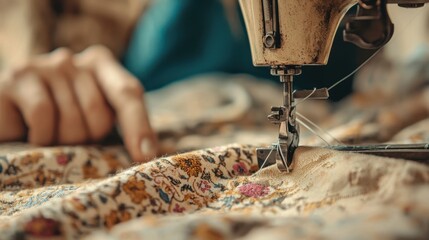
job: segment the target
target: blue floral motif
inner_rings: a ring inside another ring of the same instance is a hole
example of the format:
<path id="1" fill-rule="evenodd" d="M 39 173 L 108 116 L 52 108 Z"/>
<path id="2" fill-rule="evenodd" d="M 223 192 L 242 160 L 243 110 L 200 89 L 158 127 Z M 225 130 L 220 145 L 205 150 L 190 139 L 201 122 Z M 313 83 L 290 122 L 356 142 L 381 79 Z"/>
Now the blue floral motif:
<path id="1" fill-rule="evenodd" d="M 7 158 L 4 156 L 0 156 L 0 161 L 2 161 L 6 163 L 7 165 Z M 1 164 L 0 162 L 0 173 L 3 173 L 3 169 L 4 169 L 2 165 Z"/>
<path id="2" fill-rule="evenodd" d="M 229 208 L 233 206 L 233 205 L 236 200 L 237 199 L 233 196 L 228 196 L 222 199 L 219 200 L 222 201 L 224 203 L 224 207 L 225 207 Z"/>
<path id="3" fill-rule="evenodd" d="M 163 190 L 159 189 L 159 195 L 162 200 L 166 203 L 170 203 L 170 199 L 168 195 L 169 194 L 166 194 Z"/>

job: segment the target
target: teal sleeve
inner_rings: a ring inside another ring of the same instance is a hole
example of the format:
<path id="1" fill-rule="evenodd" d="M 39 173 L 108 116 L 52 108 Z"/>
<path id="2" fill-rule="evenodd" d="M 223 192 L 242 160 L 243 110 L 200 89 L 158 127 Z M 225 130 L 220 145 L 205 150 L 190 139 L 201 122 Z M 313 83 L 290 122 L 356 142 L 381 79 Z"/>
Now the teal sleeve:
<path id="1" fill-rule="evenodd" d="M 253 68 L 249 44 L 239 10 L 237 5 L 237 19 L 242 31 L 233 34 L 230 23 L 226 17 L 224 8 L 220 0 L 155 0 L 139 21 L 123 60 L 124 66 L 132 73 L 139 78 L 147 90 L 157 89 L 170 83 L 201 73 L 214 72 L 237 73 L 249 73 L 259 76 L 268 76 L 269 69 Z"/>

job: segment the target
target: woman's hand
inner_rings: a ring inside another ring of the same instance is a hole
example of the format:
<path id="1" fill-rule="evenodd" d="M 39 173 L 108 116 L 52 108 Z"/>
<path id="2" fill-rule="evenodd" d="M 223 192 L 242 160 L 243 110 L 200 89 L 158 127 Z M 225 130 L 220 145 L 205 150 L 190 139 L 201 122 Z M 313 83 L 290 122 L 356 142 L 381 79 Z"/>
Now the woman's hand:
<path id="1" fill-rule="evenodd" d="M 0 78 L 0 142 L 22 140 L 26 136 L 30 143 L 40 145 L 63 144 L 79 144 L 100 141 L 110 133 L 116 121 L 120 126 L 126 147 L 135 161 L 146 161 L 158 154 L 156 136 L 150 126 L 143 100 L 143 89 L 138 80 L 126 71 L 106 48 L 97 46 L 89 48 L 80 54 L 73 55 L 69 50 L 60 49 L 48 54 L 36 57 L 27 63 L 13 70 L 5 72 Z"/>

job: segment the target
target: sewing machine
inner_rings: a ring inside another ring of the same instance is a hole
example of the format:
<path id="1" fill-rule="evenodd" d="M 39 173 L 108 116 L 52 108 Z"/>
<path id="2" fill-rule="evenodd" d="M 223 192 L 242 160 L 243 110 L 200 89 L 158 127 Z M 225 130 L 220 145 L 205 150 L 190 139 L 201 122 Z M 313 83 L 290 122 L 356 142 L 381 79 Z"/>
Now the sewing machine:
<path id="1" fill-rule="evenodd" d="M 240 0 L 241 9 L 243 13 L 250 42 L 253 62 L 255 66 L 270 66 L 272 75 L 279 76 L 283 86 L 283 106 L 273 107 L 268 119 L 275 124 L 280 124 L 278 142 L 269 147 L 256 150 L 260 167 L 276 164 L 280 171 L 290 171 L 293 166 L 293 154 L 299 143 L 299 126 L 296 120 L 296 104 L 295 99 L 327 99 L 329 94 L 327 89 L 320 89 L 301 91 L 293 91 L 293 80 L 294 76 L 301 74 L 301 65 L 327 65 L 334 37 L 340 22 L 350 8 L 357 4 L 357 14 L 347 22 L 343 34 L 344 40 L 366 49 L 376 49 L 385 45 L 391 38 L 395 29 L 388 14 L 387 5 L 394 3 L 406 8 L 415 8 L 422 7 L 428 0 L 286 0 Z M 381 145 L 359 146 L 335 146 L 334 149 L 338 150 L 372 154 L 424 161 L 429 160 L 429 144 L 417 144 L 413 145 Z"/>

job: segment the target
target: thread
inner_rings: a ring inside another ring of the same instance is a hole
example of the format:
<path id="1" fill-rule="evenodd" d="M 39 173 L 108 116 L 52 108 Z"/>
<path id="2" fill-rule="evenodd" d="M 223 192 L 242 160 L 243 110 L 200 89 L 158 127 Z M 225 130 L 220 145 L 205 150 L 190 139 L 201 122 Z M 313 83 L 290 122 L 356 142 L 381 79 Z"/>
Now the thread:
<path id="1" fill-rule="evenodd" d="M 304 127 L 312 133 L 319 138 L 324 142 L 325 142 L 327 146 L 330 146 L 329 142 L 326 140 L 320 135 L 315 132 L 317 131 L 315 131 L 310 127 L 302 121 L 300 119 L 296 119 L 300 125 L 304 126 Z"/>
<path id="2" fill-rule="evenodd" d="M 302 103 L 309 99 L 317 90 L 317 88 L 314 88 L 312 92 L 306 97 L 300 101 L 295 104 L 295 106 L 297 106 Z"/>
<path id="3" fill-rule="evenodd" d="M 298 112 L 296 114 L 301 118 L 308 122 L 309 123 L 314 127 L 320 131 L 328 136 L 338 144 L 340 145 L 344 145 L 344 144 L 327 131 L 318 126 L 318 125 L 303 115 Z"/>

